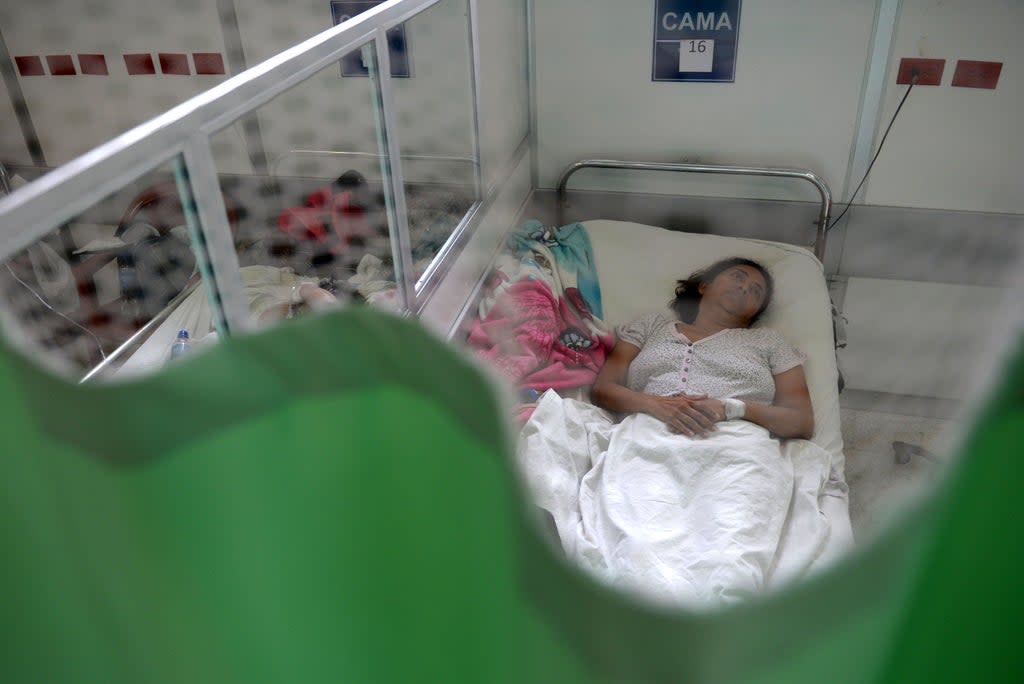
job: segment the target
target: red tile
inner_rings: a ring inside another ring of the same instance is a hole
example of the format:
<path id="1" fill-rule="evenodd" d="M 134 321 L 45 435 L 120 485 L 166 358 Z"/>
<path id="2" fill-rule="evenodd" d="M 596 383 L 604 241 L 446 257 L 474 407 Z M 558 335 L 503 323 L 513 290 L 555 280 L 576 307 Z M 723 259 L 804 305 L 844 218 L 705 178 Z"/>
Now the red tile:
<path id="1" fill-rule="evenodd" d="M 196 74 L 207 75 L 226 74 L 225 67 L 221 53 L 209 53 L 204 52 L 200 53 L 192 53 Z"/>
<path id="2" fill-rule="evenodd" d="M 64 55 L 46 55 L 46 61 L 51 75 L 56 76 L 76 75 L 77 71 L 71 56 L 66 54 Z"/>
<path id="3" fill-rule="evenodd" d="M 78 58 L 80 69 L 82 74 L 95 75 L 109 75 L 109 73 L 104 54 L 85 54 L 79 53 Z"/>
<path id="4" fill-rule="evenodd" d="M 147 53 L 133 53 L 129 54 L 124 54 L 123 56 L 127 70 L 130 75 L 152 75 L 156 73 L 154 62 L 151 55 Z"/>
<path id="5" fill-rule="evenodd" d="M 14 58 L 21 76 L 38 76 L 45 75 L 45 71 L 42 64 L 42 60 L 37 56 L 16 56 Z"/>
<path id="6" fill-rule="evenodd" d="M 191 75 L 187 54 L 183 53 L 158 53 L 158 57 L 161 73 L 173 75 Z"/>
<path id="7" fill-rule="evenodd" d="M 991 89 L 995 89 L 1004 63 L 998 62 L 963 60 L 959 60 L 953 77 L 952 86 Z"/>

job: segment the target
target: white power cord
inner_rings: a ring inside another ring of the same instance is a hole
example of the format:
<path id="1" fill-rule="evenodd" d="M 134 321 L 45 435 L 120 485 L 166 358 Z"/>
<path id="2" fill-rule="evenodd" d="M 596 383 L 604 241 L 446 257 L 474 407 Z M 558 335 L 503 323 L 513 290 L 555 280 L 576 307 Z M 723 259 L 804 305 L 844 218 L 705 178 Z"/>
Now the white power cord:
<path id="1" fill-rule="evenodd" d="M 59 311 L 52 306 L 34 289 L 17 275 L 11 267 L 9 262 L 5 262 L 5 266 L 15 280 L 35 296 L 43 306 L 91 336 L 95 342 L 102 359 L 106 360 L 101 341 L 93 332 Z M 12 178 L 8 178 L 6 168 L 0 165 L 0 195 L 7 195 L 13 190 L 18 188 L 26 183 L 19 175 L 15 174 Z"/>
<path id="2" fill-rule="evenodd" d="M 96 344 L 101 357 L 106 361 L 106 356 L 103 350 L 101 341 L 93 332 L 51 306 L 39 293 L 17 275 L 11 267 L 9 263 L 4 263 L 13 278 L 30 292 L 48 309 L 81 330 L 85 332 L 93 338 Z"/>

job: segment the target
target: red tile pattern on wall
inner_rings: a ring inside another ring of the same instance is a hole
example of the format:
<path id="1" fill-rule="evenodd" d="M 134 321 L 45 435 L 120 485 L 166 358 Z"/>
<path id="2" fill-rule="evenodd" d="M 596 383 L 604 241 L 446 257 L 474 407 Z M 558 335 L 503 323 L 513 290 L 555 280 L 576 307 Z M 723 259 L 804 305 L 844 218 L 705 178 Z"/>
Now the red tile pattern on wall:
<path id="1" fill-rule="evenodd" d="M 155 75 L 159 73 L 166 75 L 226 75 L 223 53 L 215 52 L 193 52 L 191 64 L 188 53 L 171 53 L 159 52 L 155 59 L 152 53 L 126 53 L 122 55 L 128 75 Z M 106 76 L 110 75 L 105 54 L 99 53 L 77 53 L 77 69 L 73 56 L 69 54 L 45 55 L 45 68 L 43 57 L 36 55 L 19 55 L 12 58 L 21 77 L 38 76 L 102 75 Z"/>
<path id="2" fill-rule="evenodd" d="M 81 73 L 89 75 L 109 75 L 109 72 L 104 54 L 86 54 L 78 53 L 78 60 Z"/>
<path id="3" fill-rule="evenodd" d="M 951 86 L 989 89 L 996 88 L 1003 64 L 1002 62 L 958 60 Z"/>
<path id="4" fill-rule="evenodd" d="M 191 54 L 195 65 L 195 73 L 201 75 L 214 75 L 226 73 L 223 58 L 221 53 L 197 52 Z"/>
<path id="5" fill-rule="evenodd" d="M 50 74 L 56 76 L 61 76 L 76 75 L 77 71 L 73 61 L 71 55 L 63 54 L 65 55 L 47 55 L 46 60 Z"/>
<path id="6" fill-rule="evenodd" d="M 189 65 L 187 53 L 161 53 L 157 54 L 161 73 L 173 75 L 190 75 L 191 71 Z"/>
<path id="7" fill-rule="evenodd" d="M 156 73 L 155 65 L 152 56 L 147 53 L 133 53 L 129 54 L 124 54 L 123 57 L 127 70 L 130 75 L 152 75 Z"/>
<path id="8" fill-rule="evenodd" d="M 20 75 L 24 77 L 29 76 L 41 76 L 46 74 L 40 57 L 34 56 L 15 56 L 14 58 Z"/>

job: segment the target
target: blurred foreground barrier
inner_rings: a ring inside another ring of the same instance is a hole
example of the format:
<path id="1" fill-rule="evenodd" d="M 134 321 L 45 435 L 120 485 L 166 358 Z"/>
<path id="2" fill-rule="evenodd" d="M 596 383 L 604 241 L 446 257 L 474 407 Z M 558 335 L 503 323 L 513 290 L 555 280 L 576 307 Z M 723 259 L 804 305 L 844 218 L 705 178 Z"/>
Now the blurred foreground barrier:
<path id="1" fill-rule="evenodd" d="M 598 586 L 562 562 L 546 542 L 511 468 L 501 410 L 492 390 L 472 367 L 414 323 L 365 310 L 350 310 L 225 343 L 150 378 L 127 384 L 75 386 L 42 371 L 5 345 L 0 352 L 0 415 L 4 416 L 0 484 L 0 681 L 9 682 L 189 683 L 416 682 L 854 682 L 1021 681 L 1024 677 L 1021 597 L 1024 537 L 1018 506 L 1021 443 L 1024 439 L 1024 365 L 1018 354 L 953 472 L 936 495 L 825 575 L 723 613 L 693 614 L 652 610 Z"/>

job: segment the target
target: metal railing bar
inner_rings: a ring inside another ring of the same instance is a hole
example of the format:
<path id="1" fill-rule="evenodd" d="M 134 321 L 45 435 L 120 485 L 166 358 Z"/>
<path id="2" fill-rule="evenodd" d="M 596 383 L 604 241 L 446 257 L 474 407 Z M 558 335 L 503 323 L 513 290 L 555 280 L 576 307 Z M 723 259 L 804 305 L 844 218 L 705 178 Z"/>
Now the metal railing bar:
<path id="1" fill-rule="evenodd" d="M 474 154 L 479 161 L 475 170 L 475 188 L 474 199 L 479 202 L 482 198 L 483 187 L 482 182 L 483 154 L 481 140 L 479 113 L 479 95 L 481 91 L 481 62 L 479 41 L 478 12 L 477 0 L 468 0 L 468 24 L 467 28 L 470 44 L 470 82 L 472 91 L 470 101 L 472 147 Z"/>
<path id="2" fill-rule="evenodd" d="M 210 283 L 207 289 L 214 321 L 219 335 L 225 336 L 251 328 L 249 306 L 244 293 L 239 263 L 209 140 L 206 135 L 198 134 L 186 146 L 183 154 L 187 171 L 190 197 L 194 202 L 196 223 L 187 221 L 203 279 Z M 191 213 L 186 207 L 185 216 L 189 217 Z"/>
<path id="3" fill-rule="evenodd" d="M 279 155 L 271 165 L 271 175 L 277 178 L 277 170 L 286 158 L 293 155 L 351 157 L 355 158 L 382 159 L 385 155 L 367 152 L 322 150 L 315 150 L 293 149 Z M 440 155 L 411 155 L 401 155 L 402 161 L 432 161 L 466 163 L 479 166 L 476 159 L 469 157 L 464 157 Z"/>
<path id="4" fill-rule="evenodd" d="M 804 169 L 777 167 L 763 167 L 677 163 L 643 162 L 603 159 L 590 159 L 577 162 L 564 169 L 557 186 L 558 212 L 558 223 L 563 224 L 566 188 L 571 175 L 584 168 L 597 168 L 664 171 L 791 178 L 804 180 L 811 183 L 818 190 L 821 200 L 821 205 L 814 244 L 814 255 L 823 262 L 827 243 L 826 232 L 832 206 L 832 195 L 829 186 L 814 172 Z"/>
<path id="5" fill-rule="evenodd" d="M 392 237 L 391 243 L 393 263 L 401 308 L 406 312 L 412 312 L 415 302 L 414 269 L 412 262 L 407 208 L 398 129 L 390 71 L 391 67 L 387 36 L 385 29 L 378 29 L 372 63 L 375 68 L 378 80 L 377 115 L 382 150 L 388 155 L 382 169 L 386 189 L 385 193 L 388 222 Z"/>
<path id="6" fill-rule="evenodd" d="M 0 162 L 0 196 L 5 196 L 11 193 L 11 183 L 9 174 L 6 165 Z"/>

